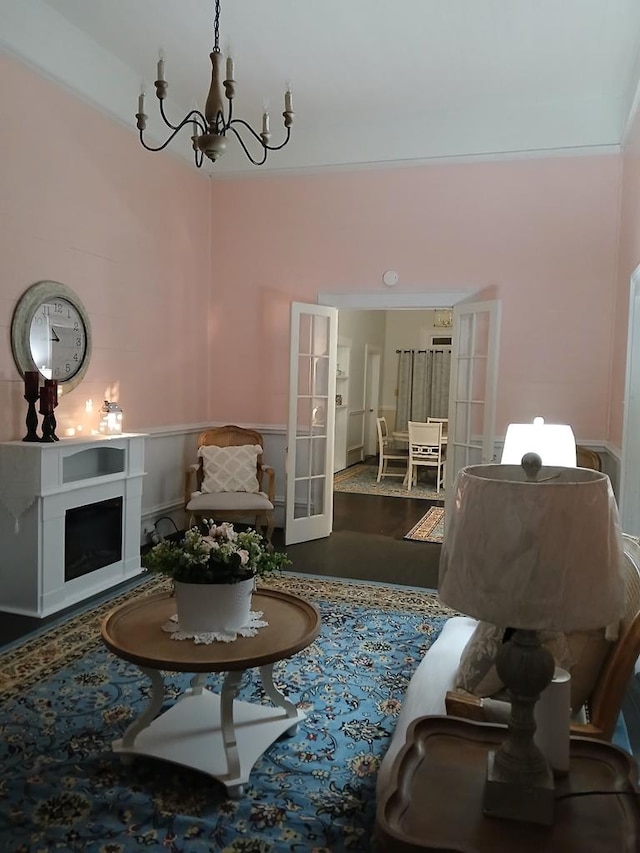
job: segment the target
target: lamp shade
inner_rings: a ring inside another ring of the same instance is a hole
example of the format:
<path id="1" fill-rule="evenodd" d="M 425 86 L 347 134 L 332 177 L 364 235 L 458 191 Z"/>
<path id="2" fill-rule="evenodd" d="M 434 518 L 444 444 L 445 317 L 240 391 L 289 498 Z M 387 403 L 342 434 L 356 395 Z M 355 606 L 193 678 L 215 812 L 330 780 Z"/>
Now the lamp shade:
<path id="1" fill-rule="evenodd" d="M 519 424 L 514 423 L 509 425 L 506 432 L 501 459 L 501 463 L 518 465 L 525 453 L 534 452 L 540 456 L 544 465 L 576 467 L 577 461 L 575 436 L 571 427 L 565 424 L 545 424 L 543 417 L 536 417 L 532 423 Z"/>
<path id="2" fill-rule="evenodd" d="M 463 613 L 500 626 L 534 630 L 568 631 L 593 629 L 617 623 L 623 610 L 623 549 L 617 507 L 608 476 L 583 468 L 542 467 L 536 480 L 528 480 L 520 465 L 474 465 L 461 469 L 456 480 L 440 563 L 439 594 L 443 602 Z"/>

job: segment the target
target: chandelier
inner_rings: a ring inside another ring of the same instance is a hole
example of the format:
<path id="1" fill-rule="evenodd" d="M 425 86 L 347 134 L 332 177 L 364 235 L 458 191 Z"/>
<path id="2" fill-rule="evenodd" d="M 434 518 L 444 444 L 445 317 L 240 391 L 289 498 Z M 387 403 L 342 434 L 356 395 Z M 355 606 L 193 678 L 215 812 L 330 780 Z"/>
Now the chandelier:
<path id="1" fill-rule="evenodd" d="M 233 99 L 235 95 L 234 64 L 230 56 L 226 58 L 226 78 L 223 82 L 223 59 L 219 46 L 219 32 L 220 0 L 215 0 L 214 45 L 210 57 L 212 68 L 211 82 L 205 106 L 204 114 L 197 109 L 191 110 L 179 124 L 172 124 L 166 116 L 164 105 L 168 87 L 164 74 L 164 60 L 161 55 L 157 65 L 157 78 L 155 86 L 161 116 L 166 126 L 172 131 L 164 143 L 155 148 L 147 144 L 143 136 L 146 125 L 147 116 L 144 112 L 144 92 L 140 93 L 138 100 L 137 125 L 142 146 L 149 151 L 164 150 L 184 126 L 191 126 L 195 165 L 200 169 L 205 156 L 214 163 L 225 152 L 227 132 L 232 131 L 250 161 L 255 165 L 264 165 L 269 151 L 279 150 L 289 142 L 294 114 L 292 110 L 292 97 L 290 87 L 285 91 L 283 117 L 286 134 L 283 142 L 278 145 L 270 145 L 270 114 L 265 108 L 262 118 L 262 132 L 258 134 L 245 120 L 233 117 Z M 261 150 L 261 156 L 254 157 L 242 138 L 241 131 L 254 139 Z M 226 118 L 223 97 L 227 100 Z"/>

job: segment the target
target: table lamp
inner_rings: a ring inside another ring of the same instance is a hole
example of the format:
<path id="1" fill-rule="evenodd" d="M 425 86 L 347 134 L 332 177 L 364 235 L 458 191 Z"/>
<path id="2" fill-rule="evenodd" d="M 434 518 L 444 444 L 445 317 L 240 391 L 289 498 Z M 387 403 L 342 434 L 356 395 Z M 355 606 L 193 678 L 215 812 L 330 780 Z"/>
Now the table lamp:
<path id="1" fill-rule="evenodd" d="M 444 604 L 475 618 L 512 629 L 512 637 L 502 644 L 496 660 L 497 672 L 510 693 L 511 711 L 506 737 L 498 750 L 489 754 L 483 808 L 487 815 L 550 825 L 554 819 L 554 778 L 545 757 L 534 741 L 536 701 L 554 675 L 554 658 L 541 644 L 538 631 L 570 632 L 617 625 L 623 608 L 623 550 L 616 503 L 608 476 L 588 469 L 544 466 L 537 454 L 526 454 L 520 466 L 503 464 L 468 466 L 459 472 L 450 504 L 450 515 L 440 561 L 439 595 Z"/>
<path id="2" fill-rule="evenodd" d="M 576 443 L 572 428 L 565 424 L 546 424 L 543 417 L 535 417 L 532 423 L 527 424 L 513 423 L 508 426 L 502 451 L 501 462 L 505 464 L 520 464 L 523 455 L 529 452 L 537 453 L 541 457 L 543 465 L 551 465 L 573 467 L 577 466 Z"/>

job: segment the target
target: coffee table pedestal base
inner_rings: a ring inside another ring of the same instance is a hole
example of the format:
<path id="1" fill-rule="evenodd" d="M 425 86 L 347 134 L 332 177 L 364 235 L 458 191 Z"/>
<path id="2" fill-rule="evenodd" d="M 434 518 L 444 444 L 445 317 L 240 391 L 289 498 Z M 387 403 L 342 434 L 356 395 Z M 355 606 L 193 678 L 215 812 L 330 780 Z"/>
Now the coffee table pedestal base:
<path id="1" fill-rule="evenodd" d="M 225 743 L 222 723 L 221 696 L 206 689 L 201 692 L 185 695 L 171 708 L 162 714 L 137 734 L 132 746 L 123 746 L 123 738 L 112 742 L 112 749 L 122 755 L 143 755 L 153 757 L 198 770 L 216 778 L 226 786 L 229 797 L 240 797 L 254 765 L 267 748 L 285 733 L 294 734 L 298 723 L 306 717 L 301 710 L 293 716 L 288 716 L 285 708 L 233 700 L 233 723 L 230 742 Z"/>

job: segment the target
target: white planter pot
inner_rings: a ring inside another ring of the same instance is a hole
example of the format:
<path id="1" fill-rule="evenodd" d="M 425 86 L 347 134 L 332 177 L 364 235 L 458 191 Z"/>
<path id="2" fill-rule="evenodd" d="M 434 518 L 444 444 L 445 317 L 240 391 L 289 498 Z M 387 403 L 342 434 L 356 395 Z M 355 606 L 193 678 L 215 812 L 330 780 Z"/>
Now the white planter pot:
<path id="1" fill-rule="evenodd" d="M 190 633 L 226 633 L 236 631 L 250 623 L 251 598 L 255 582 L 252 578 L 233 584 L 206 584 L 174 582 L 179 627 L 181 632 Z"/>

